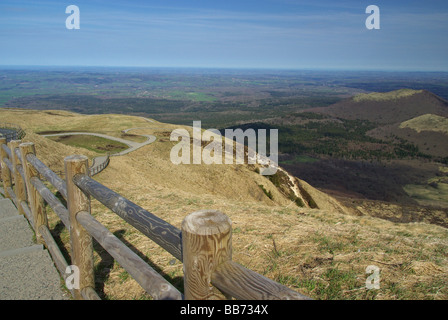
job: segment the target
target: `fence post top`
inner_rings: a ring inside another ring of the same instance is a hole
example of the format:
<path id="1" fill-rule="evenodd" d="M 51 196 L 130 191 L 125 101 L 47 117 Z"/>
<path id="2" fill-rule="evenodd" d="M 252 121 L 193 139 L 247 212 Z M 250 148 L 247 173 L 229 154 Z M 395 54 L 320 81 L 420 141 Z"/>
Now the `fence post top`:
<path id="1" fill-rule="evenodd" d="M 192 213 L 185 217 L 182 223 L 182 229 L 190 233 L 200 235 L 211 235 L 216 234 L 225 233 L 231 230 L 231 221 L 229 217 L 223 213 L 219 211 L 215 210 L 201 210 Z"/>
<path id="2" fill-rule="evenodd" d="M 88 160 L 88 157 L 83 155 L 71 155 L 64 158 L 64 162 L 82 162 Z"/>
<path id="3" fill-rule="evenodd" d="M 34 146 L 34 143 L 32 142 L 23 142 L 19 145 L 22 147 L 30 146 Z"/>
<path id="4" fill-rule="evenodd" d="M 21 153 L 26 155 L 29 154 L 35 154 L 35 147 L 33 142 L 23 142 L 25 143 L 20 143 L 19 148 Z"/>

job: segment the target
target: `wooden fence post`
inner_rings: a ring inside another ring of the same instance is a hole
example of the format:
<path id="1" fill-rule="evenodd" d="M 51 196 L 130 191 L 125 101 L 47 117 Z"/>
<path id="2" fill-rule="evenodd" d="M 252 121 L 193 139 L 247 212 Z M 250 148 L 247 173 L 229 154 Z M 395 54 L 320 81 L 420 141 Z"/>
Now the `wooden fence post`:
<path id="1" fill-rule="evenodd" d="M 33 185 L 30 180 L 33 178 L 39 178 L 39 174 L 32 164 L 28 163 L 26 156 L 29 154 L 35 154 L 35 148 L 34 143 L 30 142 L 25 143 L 21 143 L 19 146 L 21 154 L 21 157 L 23 161 L 22 165 L 25 177 L 25 182 L 28 195 L 28 198 L 33 217 L 36 236 L 37 241 L 40 243 L 44 243 L 43 237 L 40 233 L 39 229 L 41 225 L 49 226 L 48 224 L 44 201 L 37 189 Z"/>
<path id="2" fill-rule="evenodd" d="M 12 186 L 12 182 L 11 173 L 9 168 L 3 160 L 4 158 L 8 158 L 8 156 L 5 150 L 1 147 L 3 144 L 7 145 L 7 141 L 6 138 L 2 137 L 0 139 L 0 155 L 1 171 L 3 183 L 3 186 L 5 198 L 10 198 L 9 192 L 8 192 L 7 188 Z"/>
<path id="3" fill-rule="evenodd" d="M 230 219 L 224 214 L 218 211 L 212 210 L 200 210 L 189 215 L 182 221 L 182 248 L 184 275 L 184 295 L 186 300 L 214 300 L 219 299 L 219 290 L 213 287 L 211 280 L 214 270 L 222 263 L 231 259 L 232 251 L 231 236 L 232 232 Z"/>
<path id="4" fill-rule="evenodd" d="M 73 182 L 73 177 L 78 174 L 84 174 L 89 175 L 88 158 L 81 155 L 68 156 L 64 159 L 65 165 L 65 172 L 67 188 L 67 207 L 69 212 L 70 224 L 70 236 L 72 264 L 79 268 L 79 287 L 74 287 L 74 298 L 78 300 L 83 299 L 82 294 L 82 290 L 95 287 L 94 276 L 93 250 L 92 237 L 82 226 L 77 220 L 76 217 L 79 212 L 86 212 L 90 214 L 90 197 L 82 192 Z"/>
<path id="5" fill-rule="evenodd" d="M 15 171 L 14 175 L 15 187 L 15 192 L 18 202 L 18 209 L 19 213 L 24 215 L 24 211 L 21 205 L 22 201 L 26 201 L 27 199 L 25 183 L 18 169 L 18 166 L 22 165 L 21 160 L 16 154 L 15 149 L 18 148 L 21 143 L 21 140 L 13 140 L 9 142 L 12 155 L 12 163 L 14 167 Z"/>

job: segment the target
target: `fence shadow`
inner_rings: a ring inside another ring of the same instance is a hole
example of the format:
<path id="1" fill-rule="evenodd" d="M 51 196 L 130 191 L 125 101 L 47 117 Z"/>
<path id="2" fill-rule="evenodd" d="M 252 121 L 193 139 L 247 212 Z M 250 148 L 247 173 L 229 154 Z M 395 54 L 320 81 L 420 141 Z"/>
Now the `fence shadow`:
<path id="1" fill-rule="evenodd" d="M 160 274 L 178 290 L 183 293 L 184 286 L 183 285 L 183 277 L 173 277 L 165 272 L 146 255 L 143 253 L 131 243 L 125 239 L 124 235 L 127 230 L 121 229 L 122 230 L 114 231 L 114 235 L 118 238 L 144 261 L 152 267 L 156 271 Z M 174 257 L 172 261 L 178 261 Z"/>

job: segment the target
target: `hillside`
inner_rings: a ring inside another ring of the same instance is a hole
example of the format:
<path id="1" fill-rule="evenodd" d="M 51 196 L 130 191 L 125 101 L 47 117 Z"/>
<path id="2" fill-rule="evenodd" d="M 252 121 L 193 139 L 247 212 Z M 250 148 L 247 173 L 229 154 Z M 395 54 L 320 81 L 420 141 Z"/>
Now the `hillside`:
<path id="1" fill-rule="evenodd" d="M 36 148 L 48 165 L 55 171 L 63 171 L 63 159 L 66 155 L 76 153 L 83 153 L 91 159 L 99 154 L 86 149 L 76 148 L 72 149 L 68 146 L 42 137 L 36 133 L 76 132 L 80 131 L 101 133 L 116 137 L 121 137 L 129 139 L 133 135 L 123 134 L 123 130 L 131 128 L 149 128 L 133 130 L 132 134 L 149 134 L 157 136 L 157 140 L 152 146 L 150 153 L 146 149 L 136 151 L 129 157 L 115 157 L 111 165 L 120 165 L 121 169 L 108 171 L 113 173 L 112 179 L 122 181 L 129 179 L 142 182 L 142 186 L 147 182 L 174 190 L 188 190 L 194 194 L 201 194 L 205 193 L 218 196 L 223 196 L 229 199 L 260 201 L 269 205 L 279 204 L 284 205 L 291 204 L 290 193 L 294 193 L 293 185 L 286 182 L 284 188 L 278 188 L 267 178 L 262 176 L 256 172 L 257 165 L 173 165 L 170 160 L 170 152 L 172 147 L 178 143 L 169 141 L 170 133 L 177 128 L 184 128 L 191 132 L 191 127 L 187 127 L 165 124 L 154 121 L 149 122 L 139 117 L 119 115 L 81 115 L 64 111 L 2 110 L 2 118 L 6 122 L 14 121 L 27 132 L 26 139 L 36 142 Z M 315 201 L 319 207 L 327 207 L 335 201 L 329 197 L 319 196 Z M 279 171 L 277 175 L 284 181 L 288 180 L 283 171 Z M 299 187 L 305 192 L 313 187 L 303 184 L 306 187 Z M 240 186 L 235 189 L 234 185 Z M 270 193 L 270 197 L 265 193 Z"/>
<path id="2" fill-rule="evenodd" d="M 448 135 L 448 118 L 435 115 L 431 114 L 426 114 L 421 116 L 420 116 L 401 123 L 399 127 L 402 128 L 409 128 L 414 130 L 419 133 L 423 131 L 429 131 L 440 132 Z"/>
<path id="3" fill-rule="evenodd" d="M 65 145 L 40 136 L 36 132 L 61 131 L 85 131 L 105 133 L 118 137 L 123 136 L 122 129 L 146 127 L 131 132 L 135 134 L 152 134 L 158 138 L 155 142 L 128 155 L 112 158 L 109 167 L 94 178 L 179 228 L 186 214 L 203 209 L 216 209 L 228 214 L 233 223 L 233 259 L 247 267 L 316 299 L 448 299 L 448 290 L 445 284 L 448 267 L 448 232 L 446 228 L 421 222 L 399 223 L 371 217 L 370 207 L 360 206 L 358 211 L 353 212 L 336 199 L 316 189 L 298 177 L 279 176 L 271 180 L 258 174 L 254 166 L 242 165 L 172 165 L 169 154 L 174 142 L 169 141 L 170 131 L 180 127 L 155 121 L 149 122 L 142 118 L 122 115 L 83 115 L 62 111 L 41 111 L 10 109 L 0 109 L 1 121 L 16 123 L 28 133 L 24 140 L 35 142 L 38 156 L 54 170 L 62 170 L 64 156 L 77 153 L 85 154 L 91 159 L 98 154 L 88 150 Z M 182 265 L 93 199 L 92 210 L 95 216 L 174 283 L 181 287 Z M 101 279 L 100 291 L 107 299 L 147 299 L 140 287 L 96 244 L 96 277 Z M 381 268 L 381 290 L 366 290 L 366 267 L 373 264 Z M 69 251 L 66 232 L 54 218 L 49 220 L 53 231 Z M 287 188 L 303 197 L 307 205 L 300 207 L 286 195 Z M 394 206 L 383 205 L 389 210 L 394 211 Z M 310 208 L 309 203 L 314 203 L 319 208 Z M 271 192 L 271 200 L 265 191 Z"/>
<path id="4" fill-rule="evenodd" d="M 404 89 L 395 91 L 383 93 L 379 93 L 361 94 L 334 104 L 326 108 L 312 109 L 316 112 L 327 114 L 336 117 L 353 120 L 367 120 L 384 125 L 398 123 L 426 114 L 432 114 L 445 117 L 448 117 L 448 102 L 428 91 L 424 90 L 415 90 Z"/>
<path id="5" fill-rule="evenodd" d="M 278 127 L 282 136 L 280 151 L 284 152 L 281 163 L 292 174 L 298 175 L 318 189 L 335 196 L 429 207 L 436 209 L 448 208 L 446 188 L 446 175 L 443 170 L 448 162 L 448 143 L 446 125 L 448 117 L 448 102 L 426 90 L 416 90 L 403 89 L 389 92 L 361 94 L 326 107 L 308 109 L 291 114 L 287 117 L 279 117 L 267 120 L 268 124 Z"/>
<path id="6" fill-rule="evenodd" d="M 384 126 L 380 126 L 368 132 L 367 135 L 374 138 L 386 140 L 400 139 L 405 140 L 417 146 L 420 151 L 432 156 L 442 158 L 448 157 L 448 118 L 432 114 L 424 114 L 424 115 L 413 118 L 403 122 Z"/>

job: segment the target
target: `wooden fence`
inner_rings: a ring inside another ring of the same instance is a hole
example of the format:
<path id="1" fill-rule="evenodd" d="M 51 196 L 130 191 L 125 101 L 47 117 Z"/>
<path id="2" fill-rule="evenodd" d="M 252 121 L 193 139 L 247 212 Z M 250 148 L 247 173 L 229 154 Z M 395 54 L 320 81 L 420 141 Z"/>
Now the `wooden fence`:
<path id="1" fill-rule="evenodd" d="M 93 176 L 98 174 L 105 169 L 108 165 L 110 161 L 110 153 L 108 152 L 103 162 L 98 165 L 97 166 L 95 162 L 95 165 L 89 168 L 90 172 L 90 176 Z"/>
<path id="2" fill-rule="evenodd" d="M 10 123 L 8 123 L 0 122 L 0 137 L 4 137 L 8 141 L 21 139 L 25 136 L 25 132 L 18 126 L 14 124 Z"/>
<path id="3" fill-rule="evenodd" d="M 304 300 L 309 298 L 232 261 L 232 231 L 230 218 L 218 211 L 206 210 L 195 212 L 187 216 L 182 223 L 181 230 L 163 220 L 91 178 L 89 170 L 87 157 L 79 155 L 65 157 L 65 181 L 52 171 L 36 156 L 34 144 L 13 140 L 8 145 L 5 138 L 0 138 L 0 147 L 3 186 L 6 197 L 11 198 L 20 212 L 25 215 L 36 233 L 36 240 L 45 245 L 62 277 L 66 279 L 72 273 L 66 273 L 68 264 L 52 236 L 48 226 L 45 202 L 50 206 L 70 232 L 71 264 L 79 268 L 79 287 L 70 291 L 75 299 L 100 299 L 95 290 L 92 237 L 141 285 L 141 286 L 153 299 L 176 300 L 180 299 L 197 300 L 207 300 L 222 297 L 251 300 L 290 299 Z M 90 198 L 96 199 L 157 244 L 183 263 L 184 279 L 184 295 L 180 292 L 91 215 Z M 42 182 L 41 177 L 46 179 L 67 201 L 67 208 Z"/>

